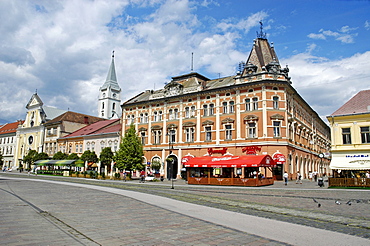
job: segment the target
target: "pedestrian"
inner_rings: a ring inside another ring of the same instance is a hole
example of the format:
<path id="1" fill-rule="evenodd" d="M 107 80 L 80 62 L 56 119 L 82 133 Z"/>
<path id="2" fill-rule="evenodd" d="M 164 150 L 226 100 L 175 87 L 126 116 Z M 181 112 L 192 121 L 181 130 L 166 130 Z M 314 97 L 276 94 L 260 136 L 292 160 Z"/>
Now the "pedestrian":
<path id="1" fill-rule="evenodd" d="M 144 183 L 145 181 L 145 172 L 143 169 L 140 173 L 140 182 Z"/>
<path id="2" fill-rule="evenodd" d="M 309 173 L 309 180 L 312 181 L 313 174 L 310 170 Z"/>
<path id="3" fill-rule="evenodd" d="M 127 175 L 126 171 L 124 172 L 123 173 L 123 179 L 125 183 L 126 181 Z"/>
<path id="4" fill-rule="evenodd" d="M 370 172 L 369 170 L 366 174 L 366 178 L 370 178 Z"/>
<path id="5" fill-rule="evenodd" d="M 283 175 L 285 185 L 289 184 L 288 183 L 288 178 L 289 176 L 287 172 L 285 170 L 285 173 Z"/>
<path id="6" fill-rule="evenodd" d="M 298 170 L 297 174 L 296 183 L 297 184 L 299 184 L 297 183 L 302 184 L 302 176 Z"/>

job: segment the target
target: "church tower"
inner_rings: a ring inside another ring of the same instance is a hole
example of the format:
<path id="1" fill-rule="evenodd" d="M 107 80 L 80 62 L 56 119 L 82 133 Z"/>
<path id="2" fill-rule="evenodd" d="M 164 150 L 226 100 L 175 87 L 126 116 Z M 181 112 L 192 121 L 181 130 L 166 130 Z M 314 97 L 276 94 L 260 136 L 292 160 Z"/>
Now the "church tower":
<path id="1" fill-rule="evenodd" d="M 121 117 L 121 110 L 120 101 L 121 103 L 120 95 L 121 89 L 117 81 L 115 69 L 114 58 L 114 52 L 113 50 L 111 63 L 106 80 L 102 87 L 100 87 L 100 91 L 98 103 L 98 117 L 109 119 L 113 118 L 117 118 Z"/>

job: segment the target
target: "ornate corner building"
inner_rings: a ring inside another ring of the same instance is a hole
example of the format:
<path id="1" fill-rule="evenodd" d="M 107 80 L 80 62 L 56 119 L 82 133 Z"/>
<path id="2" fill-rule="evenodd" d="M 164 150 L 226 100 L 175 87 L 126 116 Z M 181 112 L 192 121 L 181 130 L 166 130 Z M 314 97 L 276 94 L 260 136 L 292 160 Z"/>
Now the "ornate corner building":
<path id="1" fill-rule="evenodd" d="M 268 41 L 265 37 L 259 37 L 255 41 L 247 60 L 236 75 L 215 79 L 210 79 L 195 72 L 175 77 L 163 89 L 155 90 L 147 90 L 130 99 L 122 104 L 122 134 L 133 123 L 144 145 L 145 155 L 145 161 L 149 166 L 154 160 L 162 163 L 161 174 L 169 179 L 171 172 L 174 178 L 180 176 L 187 158 L 221 153 L 225 155 L 246 155 L 251 149 L 254 154 L 267 154 L 272 156 L 278 164 L 274 171 L 275 179 L 281 179 L 285 170 L 291 175 L 299 172 L 308 178 L 308 172 L 328 172 L 329 160 L 321 160 L 318 154 L 328 152 L 330 148 L 330 128 L 295 90 L 288 75 L 289 67 L 281 67 L 273 46 Z"/>

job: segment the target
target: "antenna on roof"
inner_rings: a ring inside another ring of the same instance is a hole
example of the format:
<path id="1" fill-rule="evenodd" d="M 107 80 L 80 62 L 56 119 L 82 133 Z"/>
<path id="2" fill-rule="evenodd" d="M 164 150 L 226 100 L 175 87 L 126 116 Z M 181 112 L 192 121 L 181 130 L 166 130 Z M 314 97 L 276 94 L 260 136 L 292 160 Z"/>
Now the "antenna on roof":
<path id="1" fill-rule="evenodd" d="M 192 52 L 191 65 L 191 72 L 193 72 L 193 52 Z"/>
<path id="2" fill-rule="evenodd" d="M 266 39 L 266 33 L 263 32 L 263 25 L 262 20 L 258 23 L 260 23 L 260 32 L 257 32 L 257 38 Z"/>
<path id="3" fill-rule="evenodd" d="M 37 94 L 37 90 L 36 88 L 35 94 Z"/>

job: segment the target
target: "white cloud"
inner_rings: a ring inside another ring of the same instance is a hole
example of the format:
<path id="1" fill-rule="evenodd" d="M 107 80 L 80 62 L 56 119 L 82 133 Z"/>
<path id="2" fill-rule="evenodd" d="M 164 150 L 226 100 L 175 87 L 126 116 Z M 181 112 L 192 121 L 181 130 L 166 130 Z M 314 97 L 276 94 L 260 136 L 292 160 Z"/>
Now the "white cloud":
<path id="1" fill-rule="evenodd" d="M 317 57 L 313 56 L 309 53 L 303 53 L 295 55 L 287 59 L 282 60 L 282 64 L 289 64 L 290 72 L 290 76 L 292 77 L 293 85 L 301 95 L 316 111 L 321 113 L 322 118 L 331 114 L 346 102 L 355 94 L 361 90 L 370 89 L 369 84 L 363 82 L 370 79 L 370 72 L 368 68 L 368 61 L 370 58 L 370 51 L 360 54 L 356 54 L 350 57 L 332 61 L 322 57 Z"/>
<path id="2" fill-rule="evenodd" d="M 366 30 L 370 30 L 370 22 L 366 20 L 364 26 Z"/>
<path id="3" fill-rule="evenodd" d="M 354 43 L 354 37 L 355 37 L 359 34 L 355 33 L 349 33 L 358 29 L 356 28 L 352 28 L 348 26 L 342 26 L 339 31 L 334 31 L 321 29 L 320 28 L 319 33 L 311 33 L 307 35 L 309 38 L 316 39 L 326 40 L 328 36 L 329 37 L 334 37 L 336 41 L 337 40 L 340 41 L 343 43 Z"/>

